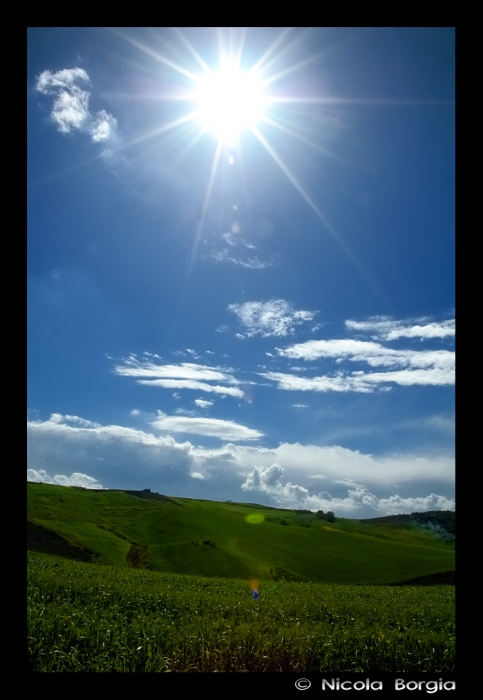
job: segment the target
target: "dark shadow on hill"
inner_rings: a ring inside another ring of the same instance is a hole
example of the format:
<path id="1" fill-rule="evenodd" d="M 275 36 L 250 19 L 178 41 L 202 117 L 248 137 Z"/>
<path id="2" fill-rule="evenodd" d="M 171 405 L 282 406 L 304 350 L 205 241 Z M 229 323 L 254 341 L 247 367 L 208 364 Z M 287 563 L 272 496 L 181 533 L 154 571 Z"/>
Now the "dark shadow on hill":
<path id="1" fill-rule="evenodd" d="M 415 577 L 414 578 L 395 582 L 387 585 L 396 586 L 406 586 L 411 585 L 416 586 L 439 585 L 455 585 L 455 571 L 445 571 L 423 576 Z"/>
<path id="2" fill-rule="evenodd" d="M 180 506 L 183 505 L 172 498 L 165 495 L 150 491 L 150 489 L 139 490 L 113 489 L 109 489 L 109 491 L 120 491 L 139 498 L 155 500 L 167 502 L 171 503 L 171 504 Z"/>
<path id="3" fill-rule="evenodd" d="M 95 561 L 93 553 L 88 550 L 72 545 L 62 537 L 56 533 L 39 525 L 27 520 L 27 550 L 43 553 L 58 555 L 68 558 L 91 563 Z"/>

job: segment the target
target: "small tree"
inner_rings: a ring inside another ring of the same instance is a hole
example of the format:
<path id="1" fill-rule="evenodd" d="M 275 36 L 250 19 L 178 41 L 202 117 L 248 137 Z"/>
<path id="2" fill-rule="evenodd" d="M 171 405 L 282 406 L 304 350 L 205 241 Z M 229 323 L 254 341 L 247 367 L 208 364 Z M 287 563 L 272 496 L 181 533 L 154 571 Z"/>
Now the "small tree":
<path id="1" fill-rule="evenodd" d="M 336 518 L 335 519 L 335 515 L 332 511 L 328 511 L 326 515 L 326 517 L 327 521 L 331 522 L 335 522 Z"/>

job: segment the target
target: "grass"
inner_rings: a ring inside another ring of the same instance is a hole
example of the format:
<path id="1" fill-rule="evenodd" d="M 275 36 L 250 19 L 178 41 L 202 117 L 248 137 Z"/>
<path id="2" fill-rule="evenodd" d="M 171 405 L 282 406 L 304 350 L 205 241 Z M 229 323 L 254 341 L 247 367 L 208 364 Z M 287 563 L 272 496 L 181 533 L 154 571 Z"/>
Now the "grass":
<path id="1" fill-rule="evenodd" d="M 273 671 L 324 672 L 449 672 L 454 670 L 454 587 L 448 586 L 406 587 L 340 585 L 323 583 L 260 582 L 258 601 L 251 597 L 249 581 L 188 576 L 82 563 L 44 554 L 28 553 L 28 667 L 30 671 L 207 672 Z M 198 545 L 193 550 L 217 553 L 217 547 Z"/>
<path id="2" fill-rule="evenodd" d="M 121 491 L 98 491 L 28 483 L 28 518 L 32 523 L 42 526 L 44 532 L 56 532 L 72 549 L 72 556 L 81 551 L 88 552 L 94 562 L 126 568 L 134 567 L 174 574 L 197 575 L 215 578 L 274 580 L 282 574 L 289 580 L 326 583 L 356 584 L 383 584 L 454 570 L 454 544 L 443 541 L 434 534 L 403 524 L 396 526 L 379 526 L 349 519 L 337 519 L 335 523 L 318 520 L 314 514 L 265 507 L 254 504 L 225 503 L 176 498 L 162 500 L 146 492 L 139 496 Z M 254 513 L 263 516 L 263 522 L 251 524 L 246 518 Z M 39 547 L 32 544 L 31 548 L 43 551 L 56 551 Z"/>

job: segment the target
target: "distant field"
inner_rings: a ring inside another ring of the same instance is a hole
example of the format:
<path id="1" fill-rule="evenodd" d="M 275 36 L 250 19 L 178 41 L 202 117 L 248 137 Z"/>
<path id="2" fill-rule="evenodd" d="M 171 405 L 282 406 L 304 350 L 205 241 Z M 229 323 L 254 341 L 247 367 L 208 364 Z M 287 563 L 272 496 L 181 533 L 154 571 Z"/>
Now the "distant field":
<path id="1" fill-rule="evenodd" d="M 28 553 L 28 670 L 47 672 L 119 671 L 124 672 L 176 671 L 203 672 L 275 671 L 370 672 L 450 672 L 454 670 L 454 586 L 364 586 L 260 581 L 258 600 L 253 599 L 249 581 L 186 576 L 83 563 L 46 554 Z"/>
<path id="2" fill-rule="evenodd" d="M 280 580 L 352 584 L 387 584 L 454 571 L 454 544 L 408 523 L 386 525 L 339 518 L 333 523 L 317 519 L 313 513 L 296 512 L 248 504 L 226 503 L 166 497 L 144 492 L 102 491 L 29 483 L 27 488 L 29 529 L 28 549 L 124 568 L 139 568 L 168 573 L 221 578 L 268 581 Z M 250 523 L 246 517 L 255 514 L 263 517 L 262 522 Z"/>

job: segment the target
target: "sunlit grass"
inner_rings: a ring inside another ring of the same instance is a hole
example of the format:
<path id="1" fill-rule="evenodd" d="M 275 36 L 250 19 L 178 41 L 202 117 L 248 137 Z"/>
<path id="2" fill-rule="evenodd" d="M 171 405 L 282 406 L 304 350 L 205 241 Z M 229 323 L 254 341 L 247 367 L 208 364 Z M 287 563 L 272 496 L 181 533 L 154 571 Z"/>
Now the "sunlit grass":
<path id="1" fill-rule="evenodd" d="M 454 667 L 454 588 L 450 586 L 403 587 L 371 586 L 344 586 L 314 583 L 259 582 L 259 598 L 253 599 L 251 582 L 163 574 L 72 562 L 51 556 L 28 553 L 28 668 L 32 671 L 190 671 L 194 672 L 277 671 L 346 671 L 365 672 L 452 671 Z"/>

